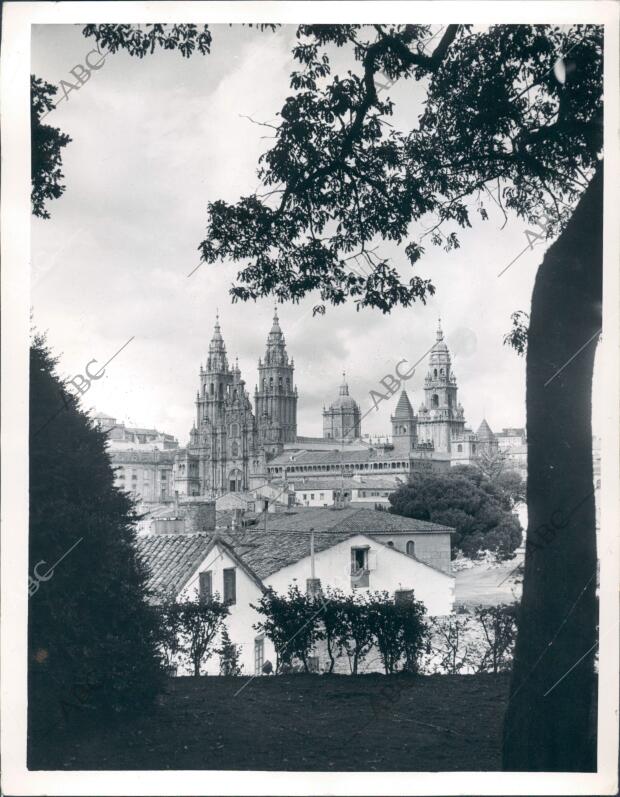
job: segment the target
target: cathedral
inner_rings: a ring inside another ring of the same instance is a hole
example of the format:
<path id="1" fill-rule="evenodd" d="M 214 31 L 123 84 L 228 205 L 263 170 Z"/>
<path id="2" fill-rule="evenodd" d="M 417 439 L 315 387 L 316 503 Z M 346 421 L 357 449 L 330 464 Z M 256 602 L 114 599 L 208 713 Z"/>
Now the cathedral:
<path id="1" fill-rule="evenodd" d="M 325 476 L 329 470 L 349 473 L 390 470 L 391 475 L 407 474 L 421 465 L 447 467 L 472 461 L 480 450 L 493 444 L 485 420 L 477 434 L 466 427 L 463 408 L 457 400 L 457 380 L 452 370 L 450 354 L 440 324 L 436 333 L 436 341 L 429 354 L 428 370 L 424 383 L 424 398 L 416 416 L 406 390 L 402 389 L 391 419 L 392 435 L 381 444 L 367 442 L 362 434 L 360 405 L 350 396 L 344 373 L 338 396 L 323 413 L 323 438 L 299 437 L 297 431 L 297 389 L 294 383 L 294 360 L 289 358 L 276 310 L 266 343 L 264 357 L 258 359 L 258 383 L 254 390 L 253 405 L 237 362 L 229 364 L 218 316 L 205 365 L 200 367 L 195 419 L 186 448 L 176 450 L 174 465 L 174 487 L 176 495 L 217 497 L 229 492 L 245 492 L 268 482 L 280 480 L 290 471 Z M 289 464 L 293 459 L 306 464 L 293 466 Z"/>

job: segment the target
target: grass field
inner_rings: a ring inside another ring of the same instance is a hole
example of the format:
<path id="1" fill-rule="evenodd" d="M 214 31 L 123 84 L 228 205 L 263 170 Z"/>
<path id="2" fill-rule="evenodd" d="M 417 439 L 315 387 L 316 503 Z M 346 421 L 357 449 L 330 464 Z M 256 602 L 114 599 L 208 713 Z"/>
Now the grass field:
<path id="1" fill-rule="evenodd" d="M 500 768 L 501 726 L 508 687 L 507 675 L 421 676 L 394 675 L 326 676 L 300 674 L 252 679 L 212 677 L 171 679 L 167 690 L 152 713 L 135 721 L 118 721 L 114 727 L 86 726 L 80 718 L 64 729 L 55 728 L 30 746 L 29 769 L 194 769 L 351 771 L 380 770 L 396 771 L 495 770 Z"/>

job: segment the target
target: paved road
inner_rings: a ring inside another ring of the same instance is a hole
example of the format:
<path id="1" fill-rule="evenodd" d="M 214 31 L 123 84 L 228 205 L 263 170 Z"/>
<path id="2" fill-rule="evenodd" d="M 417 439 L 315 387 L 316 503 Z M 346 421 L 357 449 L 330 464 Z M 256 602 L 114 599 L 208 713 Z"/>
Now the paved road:
<path id="1" fill-rule="evenodd" d="M 520 596 L 520 585 L 514 585 L 514 574 L 510 579 L 505 578 L 522 560 L 522 555 L 518 555 L 517 558 L 497 566 L 480 565 L 468 570 L 462 570 L 456 574 L 455 603 L 469 605 L 494 605 L 499 603 L 512 602 Z"/>

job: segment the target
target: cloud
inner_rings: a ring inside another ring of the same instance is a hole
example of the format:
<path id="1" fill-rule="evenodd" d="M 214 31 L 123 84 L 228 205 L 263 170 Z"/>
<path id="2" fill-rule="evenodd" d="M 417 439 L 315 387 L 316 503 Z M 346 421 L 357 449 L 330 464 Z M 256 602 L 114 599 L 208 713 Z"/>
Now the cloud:
<path id="1" fill-rule="evenodd" d="M 186 275 L 199 264 L 197 247 L 205 232 L 207 203 L 220 197 L 231 201 L 255 189 L 257 159 L 269 144 L 270 131 L 242 117 L 272 122 L 288 93 L 294 30 L 285 26 L 276 35 L 222 25 L 215 30 L 212 55 L 182 60 L 178 53 L 161 52 L 139 61 L 121 53 L 107 57 L 104 67 L 48 117 L 73 138 L 63 158 L 67 189 L 62 198 L 52 203 L 50 221 L 33 220 L 32 253 L 35 282 L 32 299 L 36 325 L 49 331 L 50 345 L 61 354 L 61 371 L 77 374 L 93 356 L 102 361 L 132 335 L 136 337 L 87 396 L 102 411 L 174 433 L 184 442 L 193 420 L 199 365 L 205 360 L 217 307 L 230 358 L 237 354 L 251 397 L 273 312 L 272 301 L 233 305 L 228 291 L 238 269 L 236 265 L 202 266 L 190 278 Z M 524 361 L 501 343 L 514 309 L 528 310 L 533 278 L 542 250 L 526 251 L 500 279 L 497 274 L 526 244 L 521 223 L 512 217 L 503 231 L 499 216 L 460 233 L 461 249 L 448 254 L 427 244 L 427 252 L 414 273 L 396 244 L 383 247 L 404 272 L 430 277 L 438 290 L 426 305 L 398 309 L 387 316 L 369 309 L 357 312 L 353 304 L 329 309 L 324 317 L 312 317 L 313 297 L 278 309 L 299 388 L 298 427 L 301 434 L 321 434 L 321 407 L 333 401 L 345 369 L 351 393 L 365 411 L 373 405 L 369 394 L 403 357 L 413 364 L 433 343 L 439 315 L 452 352 L 466 418 L 475 427 L 485 413 L 493 428 L 524 423 Z M 33 72 L 56 83 L 92 48 L 77 26 L 35 26 L 33 33 Z M 421 87 L 400 86 L 391 91 L 402 109 L 394 121 L 404 128 L 416 123 Z M 365 431 L 388 433 L 395 397 L 364 419 Z M 422 400 L 425 361 L 405 386 L 416 409 Z M 410 231 L 412 238 L 424 234 L 420 225 Z M 347 66 L 342 58 L 335 66 L 341 74 Z"/>

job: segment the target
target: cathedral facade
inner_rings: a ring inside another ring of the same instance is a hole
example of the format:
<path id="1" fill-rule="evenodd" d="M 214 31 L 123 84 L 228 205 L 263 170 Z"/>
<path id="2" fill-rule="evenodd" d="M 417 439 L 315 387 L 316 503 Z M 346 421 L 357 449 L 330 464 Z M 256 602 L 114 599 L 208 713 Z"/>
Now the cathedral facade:
<path id="1" fill-rule="evenodd" d="M 284 443 L 295 442 L 297 434 L 297 390 L 294 384 L 294 362 L 289 358 L 276 311 L 267 340 L 264 358 L 258 361 L 259 384 L 255 388 L 253 407 L 237 362 L 231 368 L 217 317 L 205 365 L 199 368 L 199 386 L 196 396 L 196 419 L 189 435 L 189 444 L 177 454 L 175 461 L 175 490 L 179 495 L 216 497 L 228 492 L 243 492 L 249 489 L 250 483 L 266 473 L 266 460 L 280 452 Z"/>
<path id="2" fill-rule="evenodd" d="M 429 354 L 428 371 L 424 381 L 424 399 L 416 415 L 406 391 L 402 389 L 391 422 L 391 438 L 379 445 L 364 442 L 361 425 L 362 417 L 360 406 L 350 395 L 344 374 L 337 398 L 323 412 L 323 438 L 299 437 L 297 430 L 297 411 L 298 393 L 294 381 L 294 360 L 289 358 L 276 310 L 267 338 L 264 356 L 258 360 L 258 383 L 255 388 L 253 405 L 237 362 L 229 364 L 218 317 L 216 321 L 205 365 L 200 367 L 198 389 L 195 401 L 196 415 L 187 446 L 175 452 L 174 489 L 177 495 L 215 498 L 229 492 L 245 492 L 278 478 L 286 471 L 300 467 L 286 464 L 303 455 L 308 461 L 303 467 L 303 473 L 327 473 L 333 470 L 326 458 L 337 449 L 351 452 L 349 471 L 384 470 L 410 472 L 421 461 L 433 459 L 446 465 L 472 462 L 483 446 L 489 446 L 492 433 L 484 421 L 477 435 L 466 427 L 463 408 L 458 401 L 456 377 L 452 370 L 451 357 L 439 324 L 436 334 L 436 341 Z M 339 455 L 340 469 L 344 467 L 343 455 Z"/>

